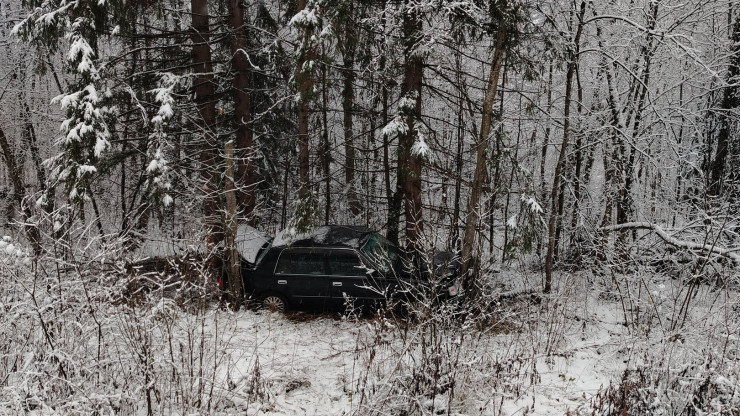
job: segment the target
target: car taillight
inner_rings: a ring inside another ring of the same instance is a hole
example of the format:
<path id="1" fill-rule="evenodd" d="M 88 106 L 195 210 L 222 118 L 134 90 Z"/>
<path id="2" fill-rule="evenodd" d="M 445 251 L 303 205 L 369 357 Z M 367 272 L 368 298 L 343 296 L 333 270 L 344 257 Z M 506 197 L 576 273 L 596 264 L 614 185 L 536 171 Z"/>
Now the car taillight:
<path id="1" fill-rule="evenodd" d="M 458 289 L 457 284 L 453 284 L 452 286 L 448 287 L 448 292 L 450 296 L 457 296 L 458 292 Z"/>

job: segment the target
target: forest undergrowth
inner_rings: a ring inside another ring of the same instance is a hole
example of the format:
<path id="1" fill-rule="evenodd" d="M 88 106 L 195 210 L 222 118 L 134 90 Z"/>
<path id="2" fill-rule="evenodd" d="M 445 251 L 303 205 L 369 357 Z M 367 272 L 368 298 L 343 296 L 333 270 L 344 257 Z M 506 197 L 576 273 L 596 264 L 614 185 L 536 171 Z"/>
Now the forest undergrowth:
<path id="1" fill-rule="evenodd" d="M 370 316 L 345 313 L 283 315 L 251 310 L 234 311 L 219 304 L 214 286 L 205 280 L 200 260 L 183 258 L 164 272 L 127 267 L 100 254 L 56 259 L 32 259 L 6 239 L 0 277 L 0 414 L 193 414 L 512 415 L 537 414 L 608 415 L 738 415 L 740 411 L 740 299 L 736 280 L 728 269 L 724 279 L 705 279 L 647 264 L 624 271 L 601 266 L 579 271 L 560 270 L 551 296 L 529 289 L 540 285 L 541 272 L 531 263 L 520 261 L 487 275 L 480 299 L 439 307 L 418 303 L 405 315 L 382 313 Z"/>

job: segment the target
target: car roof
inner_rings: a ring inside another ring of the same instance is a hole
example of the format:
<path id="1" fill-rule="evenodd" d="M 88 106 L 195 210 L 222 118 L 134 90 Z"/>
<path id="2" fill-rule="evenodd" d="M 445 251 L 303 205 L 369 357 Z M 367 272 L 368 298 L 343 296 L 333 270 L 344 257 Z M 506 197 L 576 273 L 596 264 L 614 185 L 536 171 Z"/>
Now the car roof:
<path id="1" fill-rule="evenodd" d="M 284 230 L 278 233 L 272 243 L 273 247 L 322 247 L 339 246 L 359 249 L 364 242 L 364 237 L 374 232 L 367 227 L 363 226 L 343 225 L 328 225 L 316 228 L 304 233 L 298 233 L 293 229 Z"/>

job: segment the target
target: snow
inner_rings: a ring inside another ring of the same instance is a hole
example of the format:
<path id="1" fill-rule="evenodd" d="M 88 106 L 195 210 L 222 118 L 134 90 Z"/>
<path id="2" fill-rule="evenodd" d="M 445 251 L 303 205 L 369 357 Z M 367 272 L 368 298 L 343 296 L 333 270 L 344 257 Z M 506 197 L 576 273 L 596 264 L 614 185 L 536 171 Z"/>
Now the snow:
<path id="1" fill-rule="evenodd" d="M 315 9 L 308 9 L 308 8 L 298 12 L 298 13 L 291 18 L 289 25 L 293 26 L 306 27 L 314 27 L 318 26 L 320 20 L 316 13 Z"/>
<path id="2" fill-rule="evenodd" d="M 66 109 L 72 106 L 75 106 L 79 100 L 79 96 L 83 92 L 79 91 L 71 94 L 64 94 L 57 96 L 52 99 L 52 104 L 56 103 L 60 104 L 61 109 Z M 65 129 L 64 124 L 63 124 L 61 129 Z"/>
<path id="3" fill-rule="evenodd" d="M 79 63 L 77 65 L 77 71 L 81 73 L 87 73 L 96 74 L 97 70 L 93 62 L 94 52 L 93 50 L 86 40 L 80 36 L 74 35 L 68 53 L 67 58 L 71 63 L 79 59 Z"/>
<path id="4" fill-rule="evenodd" d="M 537 214 L 542 215 L 544 211 L 540 205 L 537 201 L 534 196 L 523 194 L 521 197 L 521 201 L 527 206 L 530 212 Z"/>
<path id="5" fill-rule="evenodd" d="M 21 265 L 30 265 L 30 260 L 27 251 L 23 249 L 22 245 L 17 242 L 14 243 L 12 238 L 9 236 L 4 236 L 0 241 L 0 270 L 11 267 L 15 267 Z"/>
<path id="6" fill-rule="evenodd" d="M 147 173 L 151 173 L 159 169 L 159 161 L 157 157 L 155 155 L 155 158 L 151 160 L 148 166 L 147 165 L 146 171 Z"/>
<path id="7" fill-rule="evenodd" d="M 353 247 L 358 247 L 360 240 L 364 234 L 370 230 L 362 227 L 344 226 L 321 226 L 316 228 L 299 233 L 294 227 L 289 227 L 277 233 L 272 243 L 273 246 L 286 246 L 300 240 L 312 240 L 320 244 L 335 244 Z"/>
<path id="8" fill-rule="evenodd" d="M 78 176 L 81 176 L 87 174 L 93 174 L 97 172 L 97 170 L 95 166 L 89 165 L 79 165 L 78 168 L 78 172 L 79 172 Z"/>
<path id="9" fill-rule="evenodd" d="M 425 141 L 422 135 L 418 134 L 417 138 L 411 148 L 411 154 L 418 158 L 425 159 L 429 158 L 430 154 L 431 154 L 431 150 Z"/>
<path id="10" fill-rule="evenodd" d="M 289 227 L 278 232 L 275 237 L 272 243 L 275 246 L 289 245 L 296 241 L 306 239 L 313 239 L 318 242 L 322 242 L 324 239 L 328 230 L 327 226 L 301 232 L 298 232 L 296 228 L 292 227 Z"/>
<path id="11" fill-rule="evenodd" d="M 248 309 L 235 312 L 212 303 L 196 307 L 153 292 L 150 299 L 135 305 L 110 304 L 107 299 L 92 301 L 101 327 L 90 316 L 88 301 L 65 322 L 63 312 L 78 307 L 73 301 L 57 306 L 47 295 L 38 307 L 4 296 L 0 305 L 13 312 L 3 322 L 24 324 L 25 317 L 55 316 L 55 330 L 68 336 L 59 336 L 52 355 L 70 362 L 70 380 L 50 379 L 42 385 L 33 380 L 57 366 L 40 331 L 30 338 L 24 333 L 12 345 L 24 345 L 8 357 L 18 362 L 0 393 L 0 408 L 12 413 L 33 400 L 35 408 L 24 413 L 37 416 L 47 411 L 64 412 L 72 402 L 77 413 L 116 408 L 127 414 L 145 414 L 147 389 L 157 393 L 153 413 L 233 415 L 324 415 L 409 414 L 461 416 L 486 415 L 592 415 L 608 393 L 629 372 L 644 371 L 648 385 L 629 384 L 630 391 L 654 392 L 644 404 L 652 410 L 629 414 L 676 414 L 705 379 L 711 381 L 714 394 L 709 405 L 731 411 L 740 405 L 736 392 L 740 367 L 737 341 L 727 343 L 727 335 L 738 331 L 738 321 L 732 310 L 739 300 L 737 291 L 724 291 L 728 316 L 723 314 L 713 289 L 706 287 L 698 290 L 692 316 L 680 330 L 667 330 L 651 324 L 648 306 L 638 320 L 615 295 L 613 278 L 584 273 L 556 275 L 553 294 L 534 301 L 526 291 L 539 284 L 540 275 L 513 266 L 488 277 L 492 286 L 500 289 L 501 298 L 491 305 L 491 313 L 472 321 L 443 309 L 435 313 L 412 314 L 413 319 L 391 315 L 367 316 L 333 313 L 317 314 L 256 312 Z M 679 284 L 669 277 L 643 276 L 645 290 L 680 288 Z M 98 327 L 104 332 L 104 365 L 96 364 Z M 75 382 L 75 393 L 50 387 Z M 259 238 L 260 233 L 245 225 L 241 232 Z M 69 291 L 78 283 L 70 280 L 62 290 Z M 70 331 L 91 337 L 70 337 Z M 641 300 L 630 297 L 632 307 Z M 139 365 L 146 358 L 147 368 Z"/>
<path id="12" fill-rule="evenodd" d="M 161 73 L 159 82 L 160 87 L 149 91 L 155 94 L 155 101 L 161 103 L 156 115 L 152 117 L 151 121 L 154 127 L 154 131 L 150 136 L 150 144 L 148 154 L 152 157 L 146 169 L 146 171 L 149 176 L 150 185 L 153 185 L 154 191 L 160 196 L 162 205 L 166 207 L 171 205 L 174 200 L 168 192 L 171 188 L 170 177 L 170 169 L 166 158 L 163 149 L 171 145 L 166 129 L 168 120 L 174 115 L 174 110 L 173 106 L 175 101 L 171 94 L 174 88 L 179 82 L 180 78 L 172 73 Z"/>
<path id="13" fill-rule="evenodd" d="M 168 119 L 172 117 L 174 113 L 170 102 L 164 102 L 160 107 L 157 118 L 158 116 L 162 119 Z"/>
<path id="14" fill-rule="evenodd" d="M 269 237 L 262 232 L 246 224 L 240 224 L 237 230 L 237 235 L 235 241 L 239 253 L 245 260 L 251 263 L 255 263 L 260 248 L 270 241 Z"/>
<path id="15" fill-rule="evenodd" d="M 517 215 L 513 215 L 508 219 L 506 224 L 508 228 L 513 230 L 517 228 L 518 223 L 517 222 Z"/>
<path id="16" fill-rule="evenodd" d="M 388 137 L 394 137 L 403 135 L 408 132 L 408 126 L 403 117 L 399 115 L 390 121 L 382 130 L 383 136 Z"/>
<path id="17" fill-rule="evenodd" d="M 96 140 L 95 148 L 94 149 L 94 153 L 95 157 L 100 157 L 105 150 L 109 147 L 109 142 L 103 138 L 99 135 Z"/>
<path id="18" fill-rule="evenodd" d="M 99 97 L 96 89 L 94 85 L 88 85 L 82 90 L 87 93 L 87 94 L 85 98 L 89 101 L 94 103 L 99 101 Z"/>
<path id="19" fill-rule="evenodd" d="M 64 143 L 67 144 L 78 141 L 81 139 L 77 128 L 71 128 L 73 129 L 69 129 L 69 131 L 66 136 Z"/>
<path id="20" fill-rule="evenodd" d="M 282 230 L 277 233 L 274 238 L 272 244 L 275 246 L 279 246 L 288 245 L 292 242 L 300 238 L 301 234 L 299 234 L 295 228 L 289 227 Z"/>
<path id="21" fill-rule="evenodd" d="M 398 382 L 398 377 L 405 377 L 401 371 L 414 371 L 410 353 L 419 359 L 419 343 L 425 341 L 422 327 L 410 326 L 405 342 L 402 337 L 404 323 L 366 318 L 350 319 L 320 315 L 290 315 L 242 311 L 230 317 L 214 315 L 209 321 L 233 322 L 235 327 L 225 348 L 228 371 L 221 382 L 234 386 L 224 410 L 225 414 L 242 413 L 261 415 L 328 415 L 363 414 L 363 408 L 373 405 L 372 392 L 391 401 L 400 399 L 388 388 Z M 561 415 L 586 405 L 602 386 L 608 385 L 624 368 L 614 350 L 619 347 L 608 334 L 609 330 L 619 331 L 616 321 L 605 330 L 598 330 L 584 340 L 565 340 L 562 345 L 563 356 L 547 356 L 536 354 L 527 340 L 540 341 L 541 332 L 528 335 L 491 333 L 475 335 L 478 339 L 457 335 L 449 339 L 447 348 L 462 348 L 459 366 L 448 369 L 464 376 L 456 389 L 461 398 L 450 398 L 443 395 L 423 401 L 424 406 L 445 415 L 448 404 L 453 410 L 451 414 L 463 416 L 489 413 L 479 411 L 500 402 L 500 415 L 515 415 L 527 412 L 532 415 Z M 509 374 L 497 374 L 489 370 L 490 366 L 503 362 L 509 363 Z M 492 389 L 491 381 L 498 377 L 501 390 Z M 264 389 L 258 395 L 249 387 L 256 384 Z M 208 330 L 214 333 L 215 324 L 211 323 Z M 610 309 L 616 305 L 599 305 Z M 254 375 L 259 367 L 259 376 Z"/>
<path id="22" fill-rule="evenodd" d="M 399 112 L 404 113 L 408 113 L 414 111 L 417 101 L 415 92 L 406 95 L 399 100 L 398 107 Z"/>

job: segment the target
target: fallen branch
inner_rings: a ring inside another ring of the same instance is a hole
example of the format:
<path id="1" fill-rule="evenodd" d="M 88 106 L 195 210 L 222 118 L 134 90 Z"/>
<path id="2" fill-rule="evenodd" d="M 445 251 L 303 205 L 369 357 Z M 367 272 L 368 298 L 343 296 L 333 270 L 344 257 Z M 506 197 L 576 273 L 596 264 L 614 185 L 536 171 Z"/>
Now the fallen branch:
<path id="1" fill-rule="evenodd" d="M 632 230 L 643 229 L 652 231 L 667 243 L 674 246 L 687 249 L 713 253 L 727 258 L 733 260 L 736 264 L 740 265 L 740 255 L 733 250 L 727 248 L 716 246 L 712 244 L 706 244 L 680 240 L 670 235 L 659 226 L 648 222 L 631 222 L 601 228 L 598 230 L 606 232 L 625 230 Z"/>

